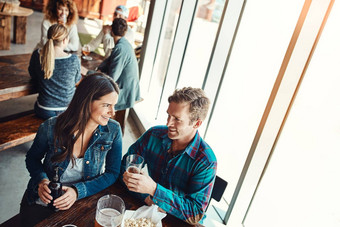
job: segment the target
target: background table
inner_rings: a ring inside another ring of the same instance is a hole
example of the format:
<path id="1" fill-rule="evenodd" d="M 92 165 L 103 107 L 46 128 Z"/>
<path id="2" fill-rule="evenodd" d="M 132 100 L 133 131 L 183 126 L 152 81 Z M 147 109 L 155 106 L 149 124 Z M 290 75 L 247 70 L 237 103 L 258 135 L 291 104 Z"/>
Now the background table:
<path id="1" fill-rule="evenodd" d="M 33 13 L 33 10 L 25 8 L 19 6 L 20 2 L 14 3 L 16 2 L 8 2 L 0 2 L 0 10 L 1 8 L 0 15 L 0 50 L 10 50 L 10 33 L 12 29 L 11 26 L 11 18 L 14 17 L 13 26 L 14 24 L 13 33 L 13 42 L 17 44 L 26 44 L 26 33 L 27 17 Z"/>
<path id="2" fill-rule="evenodd" d="M 7 99 L 16 98 L 37 93 L 37 90 L 35 89 L 28 71 L 29 61 L 30 61 L 31 53 L 25 54 L 4 56 L 0 56 L 0 101 L 9 100 Z M 95 53 L 91 53 L 90 55 L 94 60 L 88 61 L 81 59 L 81 65 L 89 70 L 93 70 L 101 63 L 104 57 Z"/>

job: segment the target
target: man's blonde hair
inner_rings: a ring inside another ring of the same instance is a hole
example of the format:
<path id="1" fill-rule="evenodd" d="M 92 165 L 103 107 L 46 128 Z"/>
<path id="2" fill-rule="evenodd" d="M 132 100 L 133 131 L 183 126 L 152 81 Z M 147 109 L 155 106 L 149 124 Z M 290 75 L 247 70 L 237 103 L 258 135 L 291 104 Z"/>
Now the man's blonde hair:
<path id="1" fill-rule="evenodd" d="M 178 103 L 189 103 L 190 105 L 189 111 L 190 115 L 190 124 L 199 119 L 203 121 L 206 118 L 210 104 L 210 102 L 208 98 L 202 89 L 199 88 L 185 87 L 181 89 L 176 89 L 172 95 L 167 99 L 169 103 L 173 102 Z"/>

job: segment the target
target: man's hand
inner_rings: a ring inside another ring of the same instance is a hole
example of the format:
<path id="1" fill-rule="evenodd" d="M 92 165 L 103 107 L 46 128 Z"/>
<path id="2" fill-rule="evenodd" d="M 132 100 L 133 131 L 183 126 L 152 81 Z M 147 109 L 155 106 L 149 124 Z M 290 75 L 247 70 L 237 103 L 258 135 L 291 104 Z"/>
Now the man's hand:
<path id="1" fill-rule="evenodd" d="M 103 28 L 103 33 L 106 34 L 110 34 L 111 32 L 111 26 L 109 25 L 104 25 Z"/>
<path id="2" fill-rule="evenodd" d="M 44 179 L 39 183 L 38 188 L 38 194 L 43 203 L 47 204 L 50 203 L 53 198 L 50 194 L 51 192 L 49 188 L 48 189 L 48 185 L 50 181 L 48 179 Z"/>
<path id="3" fill-rule="evenodd" d="M 152 200 L 150 196 L 149 196 L 145 198 L 144 202 L 149 206 L 153 205 L 154 204 L 155 204 Z M 166 213 L 162 208 L 158 207 L 158 211 L 164 213 Z"/>
<path id="4" fill-rule="evenodd" d="M 62 189 L 64 192 L 64 194 L 55 200 L 53 204 L 55 207 L 61 210 L 66 210 L 68 209 L 73 205 L 77 198 L 77 193 L 75 189 L 70 187 L 64 186 L 63 185 Z"/>
<path id="5" fill-rule="evenodd" d="M 153 196 L 155 192 L 157 185 L 150 176 L 147 175 L 142 172 L 143 173 L 139 174 L 130 173 L 126 171 L 123 175 L 123 180 L 125 184 L 130 191 L 141 193 L 145 193 L 149 194 Z"/>
<path id="6" fill-rule="evenodd" d="M 144 201 L 148 206 L 151 206 L 153 203 L 154 205 L 154 203 L 150 197 L 150 195 L 146 197 Z"/>

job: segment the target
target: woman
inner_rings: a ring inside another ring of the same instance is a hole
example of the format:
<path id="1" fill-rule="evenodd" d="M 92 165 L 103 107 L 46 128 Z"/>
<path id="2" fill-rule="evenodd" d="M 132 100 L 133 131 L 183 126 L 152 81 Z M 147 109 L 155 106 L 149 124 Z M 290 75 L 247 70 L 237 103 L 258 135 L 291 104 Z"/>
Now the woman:
<path id="1" fill-rule="evenodd" d="M 54 213 L 47 205 L 52 199 L 48 185 L 54 174 L 54 169 L 58 166 L 58 174 L 63 185 L 63 195 L 54 201 L 53 205 L 60 210 L 68 210 L 76 200 L 92 195 L 113 184 L 119 175 L 122 152 L 122 136 L 119 124 L 110 118 L 114 115 L 114 106 L 118 99 L 119 89 L 116 83 L 109 77 L 102 73 L 95 73 L 84 78 L 77 87 L 75 94 L 67 110 L 57 117 L 50 118 L 40 126 L 35 139 L 26 156 L 26 165 L 31 177 L 21 203 L 20 210 L 23 226 L 32 226 Z"/>
<path id="2" fill-rule="evenodd" d="M 79 58 L 75 55 L 69 54 L 63 51 L 69 41 L 67 28 L 61 24 L 53 24 L 48 30 L 47 36 L 48 40 L 42 49 L 38 49 L 34 51 L 31 57 L 29 68 L 28 68 L 30 75 L 38 87 L 39 95 L 34 109 L 37 116 L 47 120 L 50 117 L 56 116 L 65 111 L 73 96 L 75 91 L 75 85 L 81 78 L 81 70 Z"/>
<path id="3" fill-rule="evenodd" d="M 77 29 L 78 11 L 75 3 L 71 0 L 50 0 L 46 6 L 45 11 L 45 17 L 42 22 L 41 29 L 41 40 L 37 45 L 35 49 L 42 48 L 47 41 L 47 32 L 50 26 L 54 24 L 59 23 L 64 24 L 68 28 L 69 32 L 69 43 L 65 49 L 67 51 L 77 51 L 79 47 L 79 38 Z"/>

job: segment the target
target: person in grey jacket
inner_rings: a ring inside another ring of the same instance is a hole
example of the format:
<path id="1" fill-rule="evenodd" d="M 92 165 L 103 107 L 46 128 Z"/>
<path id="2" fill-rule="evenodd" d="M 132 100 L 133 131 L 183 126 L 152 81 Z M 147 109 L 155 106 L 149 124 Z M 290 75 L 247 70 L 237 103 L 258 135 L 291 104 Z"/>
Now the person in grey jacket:
<path id="1" fill-rule="evenodd" d="M 22 226 L 33 226 L 54 213 L 54 209 L 50 209 L 47 205 L 51 203 L 59 210 L 68 210 L 76 200 L 93 195 L 113 184 L 119 176 L 122 153 L 122 134 L 118 123 L 111 119 L 115 111 L 114 106 L 118 99 L 119 89 L 117 84 L 109 77 L 100 72 L 86 77 L 81 81 L 67 110 L 57 117 L 50 118 L 40 125 L 33 143 L 26 156 L 26 166 L 31 177 L 21 203 L 20 212 Z M 62 184 L 63 195 L 53 201 L 48 184 L 53 178 L 56 167 Z"/>
<path id="2" fill-rule="evenodd" d="M 64 52 L 64 48 L 68 45 L 69 39 L 67 28 L 61 24 L 54 24 L 48 29 L 47 36 L 48 40 L 42 49 L 38 49 L 34 51 L 31 57 L 28 70 L 30 75 L 38 89 L 39 94 L 34 108 L 37 116 L 44 119 L 48 119 L 50 117 L 56 116 L 65 111 L 75 92 L 75 86 L 81 79 L 80 63 L 79 58 L 75 55 L 69 54 Z"/>
<path id="3" fill-rule="evenodd" d="M 115 46 L 111 53 L 110 57 L 106 59 L 102 62 L 97 69 L 109 75 L 118 85 L 120 89 L 120 95 L 117 103 L 115 109 L 117 110 L 115 119 L 121 124 L 122 130 L 124 134 L 125 116 L 125 110 L 133 107 L 136 102 L 141 100 L 140 94 L 139 79 L 139 73 L 137 60 L 134 51 L 129 43 L 124 36 L 127 30 L 127 24 L 125 20 L 120 18 L 116 18 L 112 24 L 112 35 L 114 39 Z"/>

